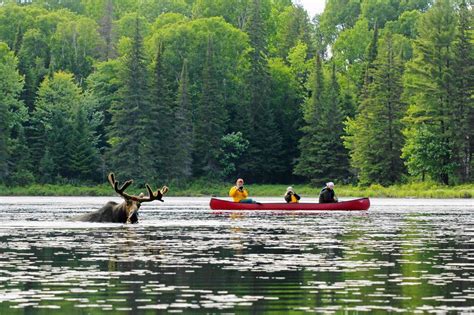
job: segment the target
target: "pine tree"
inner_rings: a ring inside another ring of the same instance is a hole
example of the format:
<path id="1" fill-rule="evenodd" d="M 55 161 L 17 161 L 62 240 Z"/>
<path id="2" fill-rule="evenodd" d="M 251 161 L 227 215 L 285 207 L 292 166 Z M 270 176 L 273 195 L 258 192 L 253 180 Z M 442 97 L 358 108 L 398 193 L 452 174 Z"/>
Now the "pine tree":
<path id="1" fill-rule="evenodd" d="M 405 85 L 410 104 L 406 120 L 407 126 L 405 133 L 407 141 L 403 151 L 403 156 L 407 161 L 407 165 L 411 174 L 416 175 L 425 173 L 435 180 L 448 184 L 454 180 L 456 171 L 459 167 L 456 155 L 458 141 L 455 138 L 456 122 L 461 121 L 453 109 L 456 96 L 454 68 L 455 63 L 453 57 L 456 29 L 456 17 L 451 0 L 439 0 L 421 17 L 418 27 L 419 34 L 414 46 L 414 58 L 407 65 L 405 80 Z M 424 151 L 428 147 L 432 150 Z"/>
<path id="2" fill-rule="evenodd" d="M 455 91 L 455 97 L 453 111 L 456 128 L 454 130 L 454 147 L 459 166 L 458 173 L 461 182 L 466 182 L 472 179 L 472 165 L 474 150 L 474 106 L 471 99 L 474 85 L 474 62 L 472 38 L 469 34 L 472 23 L 472 18 L 467 7 L 466 1 L 463 0 L 459 6 L 457 41 L 455 45 L 453 71 L 455 74 L 453 83 Z"/>
<path id="3" fill-rule="evenodd" d="M 250 7 L 250 14 L 246 30 L 248 34 L 252 48 L 250 55 L 250 68 L 246 79 L 249 103 L 243 106 L 242 110 L 245 116 L 241 117 L 243 136 L 249 140 L 250 144 L 242 163 L 239 168 L 240 174 L 258 181 L 271 182 L 285 172 L 285 167 L 282 163 L 282 143 L 281 136 L 275 122 L 273 110 L 270 105 L 269 90 L 270 77 L 268 68 L 267 51 L 264 22 L 262 16 L 261 0 L 253 0 Z M 248 128 L 246 125 L 247 121 L 249 124 Z"/>
<path id="4" fill-rule="evenodd" d="M 139 20 L 137 16 L 135 25 L 134 36 L 131 42 L 131 50 L 124 58 L 122 78 L 121 101 L 116 103 L 112 107 L 112 124 L 109 138 L 111 143 L 111 147 L 108 155 L 110 163 L 110 167 L 120 173 L 123 178 L 132 178 L 138 181 L 144 181 L 144 178 L 152 168 L 153 157 L 144 155 L 143 152 L 149 150 L 141 144 L 147 136 L 143 122 L 143 117 L 150 114 L 149 79 L 143 45 L 143 40 L 140 30 Z"/>
<path id="5" fill-rule="evenodd" d="M 357 169 L 360 183 L 365 185 L 375 183 L 389 185 L 399 181 L 404 171 L 404 166 L 400 157 L 403 141 L 401 120 L 405 111 L 405 106 L 400 98 L 403 90 L 401 81 L 403 65 L 396 51 L 391 34 L 387 34 L 383 41 L 371 72 L 372 82 L 368 86 L 368 95 L 361 105 L 359 113 L 354 120 L 350 120 L 347 127 L 346 146 L 350 149 L 352 165 Z"/>
<path id="6" fill-rule="evenodd" d="M 225 132 L 227 121 L 227 112 L 223 104 L 222 96 L 219 90 L 217 78 L 219 77 L 214 65 L 214 59 L 213 42 L 209 36 L 207 46 L 205 62 L 202 75 L 202 95 L 196 112 L 194 128 L 194 171 L 197 176 L 215 176 L 220 174 L 220 166 L 218 162 L 218 158 L 220 146 L 220 141 Z"/>
<path id="7" fill-rule="evenodd" d="M 173 155 L 173 177 L 179 181 L 180 181 L 190 178 L 192 174 L 192 163 L 193 141 L 193 130 L 192 111 L 189 90 L 189 79 L 187 65 L 187 60 L 184 59 L 179 84 L 176 105 L 174 126 L 176 138 L 180 140 L 175 143 Z"/>

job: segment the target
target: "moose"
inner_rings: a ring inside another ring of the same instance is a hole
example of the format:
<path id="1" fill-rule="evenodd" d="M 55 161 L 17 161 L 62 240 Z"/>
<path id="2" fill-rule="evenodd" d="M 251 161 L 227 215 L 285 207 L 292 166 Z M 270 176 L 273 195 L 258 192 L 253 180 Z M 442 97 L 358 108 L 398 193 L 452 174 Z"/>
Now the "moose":
<path id="1" fill-rule="evenodd" d="M 128 223 L 138 223 L 138 211 L 142 202 L 150 202 L 157 199 L 163 203 L 162 196 L 168 192 L 168 187 L 164 186 L 155 192 L 154 193 L 148 184 L 146 184 L 146 188 L 148 192 L 148 196 L 146 198 L 142 192 L 138 196 L 130 195 L 124 192 L 133 182 L 133 180 L 126 180 L 119 189 L 119 183 L 115 178 L 114 172 L 108 175 L 108 181 L 114 188 L 117 193 L 125 199 L 121 204 L 111 201 L 110 201 L 100 209 L 91 213 L 86 214 L 76 218 L 77 221 L 96 222 Z"/>

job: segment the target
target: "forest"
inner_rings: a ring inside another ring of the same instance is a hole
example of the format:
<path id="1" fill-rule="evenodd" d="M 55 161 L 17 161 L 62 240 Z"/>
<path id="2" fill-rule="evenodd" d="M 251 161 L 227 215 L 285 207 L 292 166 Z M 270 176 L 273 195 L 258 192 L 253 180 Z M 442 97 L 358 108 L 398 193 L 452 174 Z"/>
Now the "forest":
<path id="1" fill-rule="evenodd" d="M 228 181 L 240 176 L 253 183 L 313 183 L 319 186 L 329 180 L 347 184 L 387 186 L 404 182 L 430 180 L 447 186 L 474 182 L 473 166 L 474 136 L 472 3 L 467 0 L 327 0 L 324 12 L 311 18 L 299 3 L 286 0 L 5 0 L 0 2 L 0 184 L 17 186 L 33 184 L 91 184 L 103 182 L 110 170 L 139 182 L 178 184 L 199 180 Z"/>

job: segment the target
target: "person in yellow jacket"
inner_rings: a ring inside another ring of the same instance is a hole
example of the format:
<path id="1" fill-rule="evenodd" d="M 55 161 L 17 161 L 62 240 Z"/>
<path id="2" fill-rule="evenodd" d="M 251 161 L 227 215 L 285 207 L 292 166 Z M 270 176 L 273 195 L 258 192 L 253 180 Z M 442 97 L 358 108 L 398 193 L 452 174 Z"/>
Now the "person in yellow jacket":
<path id="1" fill-rule="evenodd" d="M 292 187 L 290 187 L 292 186 L 288 187 L 286 192 L 284 196 L 285 201 L 288 203 L 298 203 L 301 198 L 299 195 L 295 193 Z"/>
<path id="2" fill-rule="evenodd" d="M 248 191 L 244 186 L 244 179 L 240 178 L 236 180 L 236 185 L 231 188 L 229 192 L 229 196 L 232 197 L 234 202 L 251 203 L 258 203 L 249 198 L 248 197 L 249 194 Z"/>

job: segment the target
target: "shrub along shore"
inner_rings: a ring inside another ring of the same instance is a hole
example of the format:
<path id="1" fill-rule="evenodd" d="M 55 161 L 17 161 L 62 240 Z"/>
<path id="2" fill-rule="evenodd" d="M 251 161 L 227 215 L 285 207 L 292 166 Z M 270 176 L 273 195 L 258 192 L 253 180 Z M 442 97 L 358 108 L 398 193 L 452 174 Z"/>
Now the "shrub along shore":
<path id="1" fill-rule="evenodd" d="M 338 197 L 376 197 L 399 198 L 474 198 L 474 184 L 470 184 L 454 186 L 446 186 L 428 182 L 418 182 L 416 183 L 403 184 L 386 187 L 378 185 L 374 185 L 366 187 L 343 185 L 336 185 L 335 190 Z M 65 184 L 63 185 L 53 185 L 47 184 L 43 185 L 35 184 L 30 186 L 20 187 L 12 187 L 0 186 L 0 196 L 114 196 L 115 194 L 109 184 L 90 186 Z M 169 185 L 170 189 L 168 196 L 218 196 L 223 197 L 227 196 L 229 189 L 233 183 L 209 183 L 202 181 L 198 181 L 187 185 Z M 260 184 L 250 185 L 246 186 L 250 192 L 251 196 L 279 197 L 283 195 L 289 185 L 277 184 L 266 185 Z M 291 186 L 303 197 L 309 197 L 314 198 L 318 196 L 319 192 L 322 187 L 317 187 L 307 184 L 295 184 Z M 126 192 L 137 194 L 141 192 L 131 186 Z"/>

